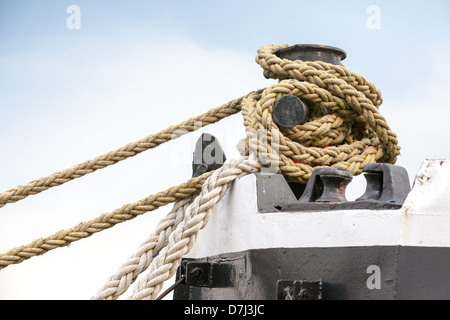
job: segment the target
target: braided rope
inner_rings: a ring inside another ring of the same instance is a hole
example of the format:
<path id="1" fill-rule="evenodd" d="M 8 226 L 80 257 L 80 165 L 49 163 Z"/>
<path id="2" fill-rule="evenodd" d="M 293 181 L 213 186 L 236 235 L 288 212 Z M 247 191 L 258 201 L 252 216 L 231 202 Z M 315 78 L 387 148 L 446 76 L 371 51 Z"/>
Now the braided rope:
<path id="1" fill-rule="evenodd" d="M 83 222 L 72 228 L 63 230 L 45 238 L 37 239 L 27 245 L 20 246 L 12 249 L 5 253 L 0 255 L 0 270 L 12 264 L 17 264 L 32 257 L 43 254 L 51 250 L 69 245 L 72 242 L 86 238 L 96 233 L 112 227 L 118 224 L 132 219 L 149 211 L 155 210 L 162 206 L 188 197 L 200 190 L 204 182 L 211 174 L 211 171 L 198 177 L 192 178 L 185 183 L 178 186 L 169 188 L 155 195 L 151 195 L 139 201 L 125 205 L 111 212 L 102 214 L 101 216 L 89 221 Z"/>
<path id="2" fill-rule="evenodd" d="M 241 105 L 243 97 L 231 101 L 223 105 L 212 109 L 200 115 L 191 118 L 134 142 L 128 144 L 120 148 L 79 164 L 72 167 L 32 181 L 26 184 L 8 190 L 0 194 L 0 207 L 2 207 L 7 203 L 12 203 L 23 199 L 31 195 L 37 194 L 52 187 L 61 185 L 67 182 L 119 162 L 149 149 L 154 148 L 170 140 L 173 140 L 189 132 L 191 132 L 205 126 L 219 121 L 224 118 L 241 111 Z M 253 91 L 246 96 L 255 94 L 259 91 Z"/>
<path id="3" fill-rule="evenodd" d="M 391 131 L 385 119 L 379 112 L 378 108 L 382 101 L 380 91 L 372 84 L 359 75 L 343 67 L 319 61 L 315 62 L 293 61 L 277 57 L 275 51 L 288 45 L 268 45 L 259 49 L 256 61 L 264 68 L 264 75 L 268 78 L 286 79 L 265 89 L 258 100 L 251 96 L 244 98 L 242 111 L 247 134 L 247 138 L 241 146 L 241 155 L 257 150 L 259 158 L 267 160 L 290 180 L 306 183 L 314 167 L 323 166 L 330 166 L 351 171 L 355 175 L 361 173 L 367 163 L 380 162 L 395 163 L 400 148 L 395 133 Z M 271 114 L 274 103 L 285 94 L 294 95 L 307 102 L 311 109 L 310 121 L 289 129 L 279 127 L 273 122 Z M 266 130 L 267 144 L 259 143 L 258 130 Z"/>
<path id="4" fill-rule="evenodd" d="M 192 203 L 195 197 L 192 195 L 186 198 L 176 201 L 170 213 L 160 221 L 156 229 L 140 246 L 136 253 L 130 257 L 119 269 L 114 275 L 109 278 L 105 284 L 91 300 L 114 300 L 124 293 L 136 279 L 138 275 L 145 271 L 150 265 L 153 260 L 159 253 L 163 247 L 167 245 L 170 235 L 184 219 L 184 213 L 189 205 Z"/>
<path id="5" fill-rule="evenodd" d="M 213 208 L 216 203 L 221 200 L 227 190 L 233 181 L 250 173 L 258 172 L 260 168 L 260 163 L 256 160 L 256 156 L 253 155 L 247 158 L 238 158 L 227 160 L 223 166 L 215 171 L 205 182 L 200 193 L 184 212 L 184 220 L 170 233 L 168 244 L 159 253 L 150 266 L 150 271 L 142 276 L 133 289 L 133 293 L 130 299 L 137 300 L 154 300 L 162 288 L 165 281 L 171 278 L 175 273 L 181 262 L 182 257 L 190 251 L 197 238 L 198 233 L 207 223 L 209 219 Z"/>

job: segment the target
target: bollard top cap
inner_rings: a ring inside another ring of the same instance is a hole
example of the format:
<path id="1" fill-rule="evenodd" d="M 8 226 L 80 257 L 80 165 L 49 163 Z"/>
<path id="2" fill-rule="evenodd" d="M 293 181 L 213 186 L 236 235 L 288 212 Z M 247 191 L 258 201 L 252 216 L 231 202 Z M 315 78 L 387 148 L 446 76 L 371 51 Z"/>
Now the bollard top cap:
<path id="1" fill-rule="evenodd" d="M 297 44 L 284 48 L 278 49 L 275 53 L 279 58 L 291 60 L 314 61 L 322 61 L 333 64 L 338 65 L 345 59 L 347 55 L 345 51 L 339 48 L 324 45 L 312 44 Z"/>

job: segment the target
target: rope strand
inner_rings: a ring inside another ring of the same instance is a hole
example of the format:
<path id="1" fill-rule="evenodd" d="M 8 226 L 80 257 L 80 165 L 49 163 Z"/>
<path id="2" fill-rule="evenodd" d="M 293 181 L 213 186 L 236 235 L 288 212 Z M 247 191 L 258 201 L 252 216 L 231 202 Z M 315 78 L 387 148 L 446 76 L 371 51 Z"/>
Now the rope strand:
<path id="1" fill-rule="evenodd" d="M 178 186 L 169 188 L 155 195 L 151 195 L 139 201 L 125 205 L 111 212 L 102 214 L 101 216 L 89 221 L 83 222 L 72 228 L 63 230 L 45 238 L 40 238 L 35 240 L 29 244 L 17 247 L 10 250 L 6 253 L 0 255 L 0 270 L 12 264 L 17 264 L 32 257 L 40 255 L 57 248 L 66 246 L 73 242 L 89 237 L 96 233 L 112 227 L 118 224 L 132 219 L 149 211 L 155 210 L 162 206 L 188 197 L 200 190 L 204 182 L 211 174 L 211 171 L 198 177 L 190 179 L 185 183 Z"/>
<path id="2" fill-rule="evenodd" d="M 191 118 L 134 142 L 128 144 L 123 147 L 76 165 L 72 167 L 32 181 L 26 184 L 8 190 L 0 194 L 0 208 L 9 203 L 13 203 L 23 199 L 31 195 L 34 195 L 53 187 L 61 185 L 67 182 L 106 167 L 150 149 L 154 148 L 170 140 L 173 140 L 187 133 L 216 122 L 231 115 L 235 114 L 241 111 L 241 104 L 244 97 L 233 100 L 221 106 L 212 109 L 200 115 Z M 257 94 L 258 90 L 248 94 L 247 96 Z"/>
<path id="3" fill-rule="evenodd" d="M 133 295 L 128 299 L 137 300 L 152 300 L 156 299 L 165 281 L 171 278 L 175 273 L 181 262 L 182 257 L 190 251 L 196 240 L 198 233 L 207 223 L 210 217 L 215 204 L 220 201 L 233 181 L 248 174 L 258 172 L 261 166 L 254 154 L 249 157 L 232 159 L 226 161 L 224 165 L 215 171 L 205 182 L 199 195 L 187 207 L 184 211 L 184 219 L 178 225 L 175 230 L 170 233 L 168 243 L 159 253 L 150 266 L 150 270 L 147 274 L 143 274 L 133 289 Z"/>
<path id="4" fill-rule="evenodd" d="M 149 266 L 153 260 L 159 253 L 163 247 L 167 245 L 171 232 L 180 224 L 184 217 L 184 212 L 193 201 L 196 196 L 192 195 L 184 199 L 178 200 L 174 205 L 170 213 L 160 221 L 156 229 L 140 246 L 137 252 L 128 259 L 119 269 L 114 275 L 109 278 L 105 284 L 91 300 L 114 300 L 124 293 L 136 279 L 138 275 L 145 271 Z"/>

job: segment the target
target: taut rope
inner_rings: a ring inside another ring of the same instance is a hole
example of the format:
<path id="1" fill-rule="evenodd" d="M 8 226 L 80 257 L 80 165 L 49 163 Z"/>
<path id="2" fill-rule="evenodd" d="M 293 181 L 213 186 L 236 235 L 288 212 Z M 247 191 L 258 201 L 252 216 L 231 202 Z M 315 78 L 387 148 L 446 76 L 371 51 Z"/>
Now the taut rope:
<path id="1" fill-rule="evenodd" d="M 174 187 L 169 188 L 155 195 L 151 195 L 139 201 L 125 205 L 111 212 L 103 214 L 92 220 L 83 222 L 74 227 L 60 231 L 48 237 L 36 239 L 29 244 L 14 248 L 5 253 L 0 254 L 0 270 L 12 264 L 17 264 L 32 257 L 43 254 L 49 251 L 57 248 L 66 246 L 73 242 L 89 237 L 96 233 L 112 227 L 118 224 L 132 219 L 149 211 L 155 210 L 162 206 L 190 196 L 200 190 L 207 177 L 211 175 L 211 171 L 200 176 L 190 179 L 184 184 Z"/>
<path id="2" fill-rule="evenodd" d="M 170 140 L 173 140 L 187 133 L 216 122 L 224 118 L 241 111 L 242 97 L 231 101 L 221 106 L 212 109 L 200 115 L 188 119 L 184 121 L 141 139 L 128 144 L 120 148 L 79 164 L 72 167 L 32 181 L 26 184 L 8 190 L 0 194 L 0 208 L 6 204 L 16 202 L 25 198 L 31 195 L 37 194 L 52 187 L 58 186 L 72 180 L 106 167 L 150 149 L 154 148 Z"/>

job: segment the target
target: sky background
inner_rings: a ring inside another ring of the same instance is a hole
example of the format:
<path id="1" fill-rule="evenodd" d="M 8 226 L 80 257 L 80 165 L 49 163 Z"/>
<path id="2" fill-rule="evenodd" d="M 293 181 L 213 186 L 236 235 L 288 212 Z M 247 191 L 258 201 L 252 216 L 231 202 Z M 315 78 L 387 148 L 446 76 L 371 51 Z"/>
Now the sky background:
<path id="1" fill-rule="evenodd" d="M 374 83 L 382 91 L 384 102 L 379 109 L 397 135 L 402 149 L 397 163 L 408 170 L 412 182 L 424 159 L 450 158 L 449 131 L 450 107 L 447 96 L 450 91 L 450 2 L 446 0 L 412 1 L 234 1 L 16 1 L 0 0 L 0 192 L 64 169 L 112 150 L 275 82 L 264 78 L 261 69 L 254 61 L 257 49 L 269 43 L 322 44 L 343 48 L 347 53 L 346 66 Z M 191 175 L 192 150 L 202 131 L 216 134 L 228 158 L 238 155 L 235 145 L 245 136 L 241 113 L 109 167 L 18 202 L 0 208 L 0 253 L 73 226 L 187 180 Z M 0 270 L 0 299 L 89 299 L 154 230 L 158 221 L 171 209 L 171 204 L 83 240 Z M 66 11 L 71 4 L 80 7 L 80 29 L 69 29 L 66 23 L 72 14 Z M 349 200 L 364 193 L 363 177 L 357 177 L 348 188 Z M 379 28 L 369 28 L 373 13 L 369 6 L 379 8 Z"/>

